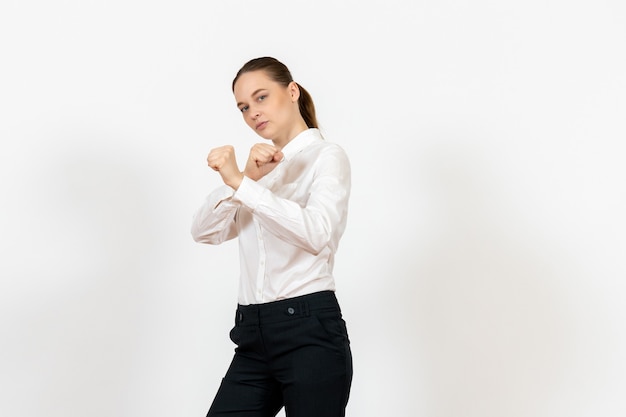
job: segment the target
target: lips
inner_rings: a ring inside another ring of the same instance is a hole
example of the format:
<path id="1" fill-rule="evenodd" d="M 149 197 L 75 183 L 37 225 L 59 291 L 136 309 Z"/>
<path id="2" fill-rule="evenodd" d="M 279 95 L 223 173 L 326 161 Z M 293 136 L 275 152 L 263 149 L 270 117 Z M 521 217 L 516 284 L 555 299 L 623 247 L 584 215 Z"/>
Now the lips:
<path id="1" fill-rule="evenodd" d="M 256 130 L 261 130 L 266 126 L 268 122 L 266 121 L 262 122 L 261 122 L 257 124 L 256 125 Z"/>

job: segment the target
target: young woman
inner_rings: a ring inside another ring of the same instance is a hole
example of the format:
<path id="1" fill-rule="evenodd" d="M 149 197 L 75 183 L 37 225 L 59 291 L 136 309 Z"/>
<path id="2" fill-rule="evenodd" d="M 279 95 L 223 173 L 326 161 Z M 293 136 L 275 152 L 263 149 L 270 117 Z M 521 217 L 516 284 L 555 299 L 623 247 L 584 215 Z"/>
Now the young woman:
<path id="1" fill-rule="evenodd" d="M 259 136 L 270 141 L 253 145 L 242 173 L 238 168 L 233 147 L 228 145 L 211 149 L 207 159 L 209 167 L 218 172 L 224 184 L 210 194 L 194 216 L 191 231 L 196 242 L 216 244 L 238 237 L 240 254 L 240 285 L 235 322 L 229 338 L 237 345 L 234 356 L 207 416 L 250 417 L 275 416 L 284 405 L 288 417 L 344 417 L 352 379 L 352 359 L 346 327 L 336 298 L 333 271 L 334 257 L 346 225 L 350 187 L 350 163 L 342 148 L 323 139 L 318 129 L 313 102 L 308 92 L 295 82 L 285 65 L 270 56 L 251 60 L 240 69 L 232 84 L 233 93 L 244 120 Z"/>

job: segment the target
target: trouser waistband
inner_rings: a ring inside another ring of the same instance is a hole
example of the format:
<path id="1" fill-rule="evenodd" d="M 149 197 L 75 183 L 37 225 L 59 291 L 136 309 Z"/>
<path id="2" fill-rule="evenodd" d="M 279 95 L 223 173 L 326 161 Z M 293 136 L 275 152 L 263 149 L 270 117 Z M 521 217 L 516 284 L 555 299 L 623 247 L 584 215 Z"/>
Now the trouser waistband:
<path id="1" fill-rule="evenodd" d="M 309 316 L 312 311 L 331 310 L 341 311 L 336 297 L 334 291 L 322 291 L 315 293 L 267 303 L 247 305 L 238 305 L 235 318 L 236 325 L 242 326 L 257 325 L 261 325 L 265 323 L 272 323 L 289 320 L 298 317 L 304 317 Z"/>

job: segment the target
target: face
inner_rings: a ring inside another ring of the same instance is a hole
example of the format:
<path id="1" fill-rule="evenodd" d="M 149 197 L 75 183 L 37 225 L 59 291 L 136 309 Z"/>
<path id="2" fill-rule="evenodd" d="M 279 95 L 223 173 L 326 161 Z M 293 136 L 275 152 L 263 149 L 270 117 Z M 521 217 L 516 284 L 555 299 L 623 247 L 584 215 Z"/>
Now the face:
<path id="1" fill-rule="evenodd" d="M 298 107 L 299 89 L 294 82 L 285 87 L 270 79 L 263 70 L 244 73 L 240 76 L 234 86 L 234 94 L 238 108 L 241 112 L 246 123 L 258 134 L 263 138 L 273 140 L 276 145 L 284 145 L 300 131 L 302 119 Z"/>

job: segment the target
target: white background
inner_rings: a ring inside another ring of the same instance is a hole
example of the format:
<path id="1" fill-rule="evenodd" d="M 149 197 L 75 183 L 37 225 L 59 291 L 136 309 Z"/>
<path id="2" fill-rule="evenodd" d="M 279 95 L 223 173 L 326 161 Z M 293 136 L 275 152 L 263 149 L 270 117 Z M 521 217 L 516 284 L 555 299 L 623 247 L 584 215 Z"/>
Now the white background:
<path id="1" fill-rule="evenodd" d="M 353 187 L 349 225 L 337 255 L 336 280 L 353 347 L 355 374 L 348 416 L 502 417 L 619 416 L 626 415 L 626 220 L 626 146 L 626 8 L 620 0 L 438 1 L 167 1 L 125 0 L 3 1 L 0 10 L 0 176 L 1 180 L 0 255 L 0 415 L 9 417 L 125 416 L 204 416 L 231 357 L 233 346 L 228 338 L 235 308 L 238 270 L 236 241 L 215 247 L 195 244 L 188 233 L 192 214 L 220 178 L 205 166 L 205 156 L 214 145 L 234 144 L 242 158 L 258 138 L 241 122 L 229 86 L 238 68 L 250 58 L 269 54 L 287 63 L 296 79 L 312 93 L 326 139 L 343 145 L 352 161 Z"/>

